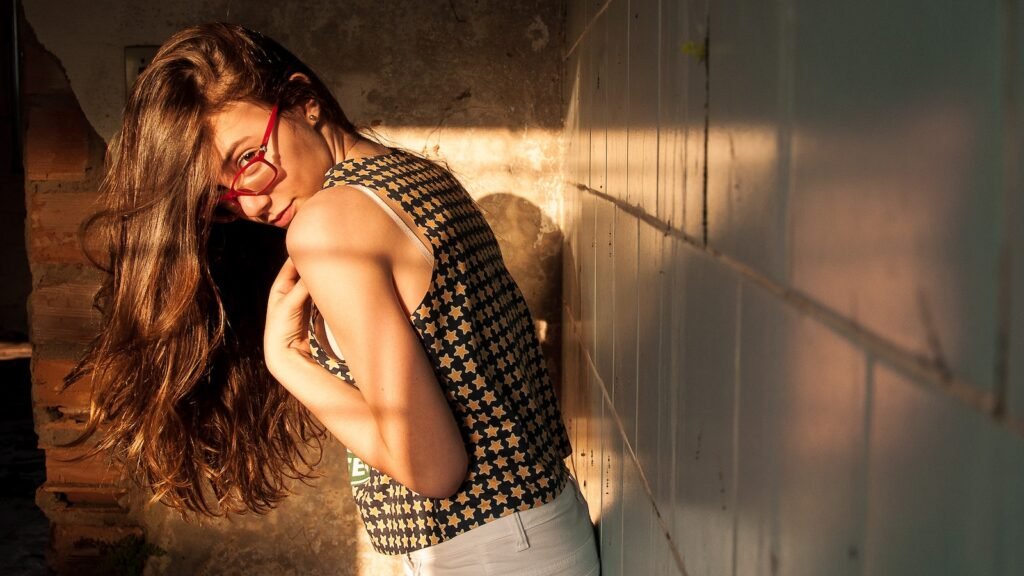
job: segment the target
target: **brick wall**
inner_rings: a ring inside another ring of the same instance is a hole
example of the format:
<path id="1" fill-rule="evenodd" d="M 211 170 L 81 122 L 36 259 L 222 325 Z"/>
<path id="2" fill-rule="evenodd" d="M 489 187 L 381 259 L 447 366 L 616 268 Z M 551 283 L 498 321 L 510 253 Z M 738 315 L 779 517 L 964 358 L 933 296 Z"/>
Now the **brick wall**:
<path id="1" fill-rule="evenodd" d="M 81 253 L 77 227 L 91 209 L 101 173 L 105 143 L 96 135 L 84 117 L 59 61 L 37 42 L 30 27 L 21 22 L 20 30 L 24 134 L 25 197 L 27 208 L 27 243 L 32 276 L 32 291 L 29 304 L 30 339 L 33 343 L 32 382 L 35 426 L 41 448 L 46 452 L 46 482 L 37 490 L 37 503 L 51 521 L 52 564 L 61 573 L 78 572 L 95 565 L 104 545 L 142 532 L 128 510 L 126 487 L 118 485 L 118 470 L 104 456 L 70 463 L 68 459 L 84 452 L 84 448 L 67 449 L 54 446 L 74 438 L 81 428 L 89 403 L 88 382 L 79 382 L 62 393 L 62 380 L 98 327 L 98 314 L 90 307 L 101 277 Z"/>

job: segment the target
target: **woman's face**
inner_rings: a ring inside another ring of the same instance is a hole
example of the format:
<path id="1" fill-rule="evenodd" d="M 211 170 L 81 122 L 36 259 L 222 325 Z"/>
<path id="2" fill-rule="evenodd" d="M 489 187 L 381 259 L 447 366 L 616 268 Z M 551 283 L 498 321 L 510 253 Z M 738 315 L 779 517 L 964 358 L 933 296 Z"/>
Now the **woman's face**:
<path id="1" fill-rule="evenodd" d="M 326 139 L 314 126 L 316 122 L 307 118 L 311 114 L 318 115 L 315 103 L 310 110 L 298 109 L 280 112 L 267 145 L 265 160 L 276 168 L 277 175 L 263 194 L 238 196 L 235 202 L 227 202 L 225 207 L 241 218 L 286 228 L 306 200 L 321 189 L 324 174 L 335 163 Z M 261 144 L 271 117 L 271 108 L 250 102 L 239 102 L 230 104 L 210 118 L 216 154 L 215 164 L 222 193 L 229 191 L 239 169 L 254 156 Z"/>

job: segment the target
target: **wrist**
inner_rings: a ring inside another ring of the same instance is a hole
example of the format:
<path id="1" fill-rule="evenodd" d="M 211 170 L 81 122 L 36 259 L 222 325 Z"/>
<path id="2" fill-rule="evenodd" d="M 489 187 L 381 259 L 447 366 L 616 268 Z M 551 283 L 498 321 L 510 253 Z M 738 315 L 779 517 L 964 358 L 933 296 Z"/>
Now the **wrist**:
<path id="1" fill-rule="evenodd" d="M 279 352 L 272 354 L 266 354 L 265 360 L 268 370 L 275 379 L 284 384 L 293 377 L 311 368 L 316 369 L 320 367 L 311 356 L 306 352 L 293 348 L 288 348 Z"/>

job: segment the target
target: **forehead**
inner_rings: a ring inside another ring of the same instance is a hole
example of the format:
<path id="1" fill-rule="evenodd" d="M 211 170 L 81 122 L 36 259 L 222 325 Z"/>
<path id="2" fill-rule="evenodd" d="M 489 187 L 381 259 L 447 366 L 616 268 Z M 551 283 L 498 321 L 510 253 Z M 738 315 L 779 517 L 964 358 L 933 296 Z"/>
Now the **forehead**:
<path id="1" fill-rule="evenodd" d="M 212 133 L 215 151 L 219 160 L 224 160 L 235 145 L 252 141 L 259 143 L 265 130 L 270 114 L 271 108 L 249 102 L 236 102 L 228 104 L 218 111 L 210 116 L 209 122 Z"/>

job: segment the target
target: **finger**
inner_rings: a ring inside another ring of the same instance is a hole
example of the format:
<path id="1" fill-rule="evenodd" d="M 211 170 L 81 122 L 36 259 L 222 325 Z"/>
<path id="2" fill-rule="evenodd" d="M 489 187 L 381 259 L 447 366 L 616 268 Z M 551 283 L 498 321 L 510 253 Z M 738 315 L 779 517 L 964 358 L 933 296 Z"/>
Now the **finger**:
<path id="1" fill-rule="evenodd" d="M 285 294 L 289 293 L 299 278 L 298 272 L 290 257 L 283 264 L 274 281 L 271 287 L 271 294 Z"/>
<path id="2" fill-rule="evenodd" d="M 309 297 L 309 293 L 302 279 L 300 277 L 295 283 L 290 291 L 284 295 L 281 301 L 281 305 L 287 309 L 296 308 L 302 306 Z"/>

